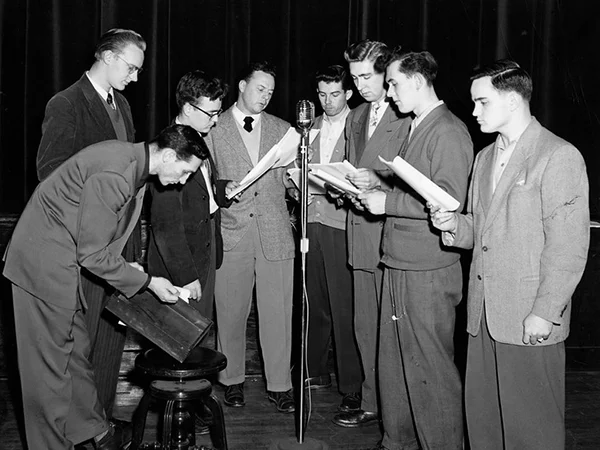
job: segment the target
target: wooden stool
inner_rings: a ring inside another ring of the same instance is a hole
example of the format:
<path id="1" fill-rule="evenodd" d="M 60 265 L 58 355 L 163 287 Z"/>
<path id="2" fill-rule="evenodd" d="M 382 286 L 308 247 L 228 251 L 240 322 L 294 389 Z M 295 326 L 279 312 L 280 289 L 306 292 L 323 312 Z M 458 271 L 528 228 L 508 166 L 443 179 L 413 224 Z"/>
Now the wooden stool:
<path id="1" fill-rule="evenodd" d="M 225 368 L 227 364 L 226 357 L 219 352 L 202 347 L 196 347 L 184 361 L 180 363 L 164 352 L 155 348 L 144 351 L 135 359 L 135 368 L 154 380 L 144 394 L 133 416 L 133 432 L 131 450 L 138 450 L 141 446 L 148 411 L 153 399 L 166 402 L 163 417 L 163 431 L 159 449 L 191 450 L 195 448 L 195 414 L 205 406 L 210 410 L 213 416 L 210 433 L 213 444 L 217 450 L 227 450 L 226 432 L 222 407 L 212 391 L 212 385 L 205 377 L 216 374 Z"/>

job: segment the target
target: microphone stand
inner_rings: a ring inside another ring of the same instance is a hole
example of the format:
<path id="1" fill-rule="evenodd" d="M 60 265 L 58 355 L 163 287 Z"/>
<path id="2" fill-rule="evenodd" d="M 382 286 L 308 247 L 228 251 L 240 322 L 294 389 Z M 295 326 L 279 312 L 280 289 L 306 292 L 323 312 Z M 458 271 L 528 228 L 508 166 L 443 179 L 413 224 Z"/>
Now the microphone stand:
<path id="1" fill-rule="evenodd" d="M 302 128 L 300 145 L 301 167 L 301 237 L 300 241 L 301 267 L 302 298 L 301 305 L 301 336 L 300 359 L 300 372 L 299 395 L 298 440 L 290 438 L 275 442 L 268 448 L 271 450 L 328 450 L 329 446 L 322 441 L 311 438 L 305 439 L 305 380 L 305 359 L 307 335 L 307 307 L 308 298 L 306 292 L 306 255 L 309 249 L 309 241 L 307 237 L 308 183 L 308 153 L 310 126 Z"/>

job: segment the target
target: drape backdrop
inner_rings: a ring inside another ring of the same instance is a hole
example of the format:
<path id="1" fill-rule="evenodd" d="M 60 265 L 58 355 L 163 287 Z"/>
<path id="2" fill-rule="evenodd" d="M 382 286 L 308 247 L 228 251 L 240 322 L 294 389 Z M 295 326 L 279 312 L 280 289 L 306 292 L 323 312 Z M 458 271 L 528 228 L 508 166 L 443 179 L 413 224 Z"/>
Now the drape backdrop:
<path id="1" fill-rule="evenodd" d="M 227 80 L 232 88 L 225 107 L 235 100 L 236 87 L 234 83 L 236 73 L 250 60 L 269 59 L 278 66 L 277 89 L 267 111 L 293 122 L 295 103 L 302 98 L 316 100 L 312 78 L 315 70 L 323 65 L 343 62 L 343 51 L 349 43 L 366 37 L 416 50 L 427 49 L 439 60 L 438 95 L 468 124 L 478 150 L 492 139 L 479 132 L 472 116 L 468 77 L 473 67 L 505 56 L 517 60 L 534 78 L 533 112 L 540 122 L 576 145 L 584 155 L 590 175 L 592 214 L 599 215 L 599 185 L 598 181 L 600 132 L 598 114 L 600 104 L 598 46 L 600 42 L 600 19 L 596 0 L 0 0 L 0 213 L 20 213 L 36 185 L 35 162 L 45 104 L 53 94 L 76 81 L 92 63 L 95 44 L 101 33 L 112 27 L 131 28 L 142 34 L 148 43 L 143 75 L 124 91 L 132 107 L 137 141 L 147 140 L 168 124 L 175 111 L 174 91 L 178 78 L 191 69 L 205 69 Z"/>

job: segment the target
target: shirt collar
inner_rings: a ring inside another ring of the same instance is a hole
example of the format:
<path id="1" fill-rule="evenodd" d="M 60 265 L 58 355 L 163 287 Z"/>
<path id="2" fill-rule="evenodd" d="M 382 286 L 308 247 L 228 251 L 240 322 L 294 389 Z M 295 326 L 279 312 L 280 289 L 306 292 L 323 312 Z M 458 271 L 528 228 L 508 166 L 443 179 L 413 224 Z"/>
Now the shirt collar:
<path id="1" fill-rule="evenodd" d="M 339 118 L 334 121 L 331 120 L 330 117 L 325 114 L 323 114 L 323 120 L 331 125 L 339 123 L 345 124 L 348 115 L 350 111 L 350 109 L 346 104 L 345 108 Z"/>
<path id="2" fill-rule="evenodd" d="M 233 104 L 232 113 L 235 119 L 243 128 L 244 124 L 244 118 L 247 117 L 251 117 L 254 119 L 253 126 L 257 125 L 261 117 L 262 113 L 256 114 L 246 114 L 241 111 L 238 107 L 237 102 Z"/>
<path id="3" fill-rule="evenodd" d="M 88 79 L 94 88 L 102 98 L 106 101 L 109 93 L 110 93 L 114 100 L 114 95 L 112 86 L 108 91 L 104 90 L 101 86 L 92 79 L 89 74 L 89 71 L 85 73 Z"/>
<path id="4" fill-rule="evenodd" d="M 413 128 L 416 128 L 420 122 L 422 122 L 426 117 L 428 115 L 436 108 L 444 104 L 444 100 L 438 100 L 438 101 L 434 103 L 427 108 L 418 116 L 413 120 L 414 126 L 413 124 Z"/>

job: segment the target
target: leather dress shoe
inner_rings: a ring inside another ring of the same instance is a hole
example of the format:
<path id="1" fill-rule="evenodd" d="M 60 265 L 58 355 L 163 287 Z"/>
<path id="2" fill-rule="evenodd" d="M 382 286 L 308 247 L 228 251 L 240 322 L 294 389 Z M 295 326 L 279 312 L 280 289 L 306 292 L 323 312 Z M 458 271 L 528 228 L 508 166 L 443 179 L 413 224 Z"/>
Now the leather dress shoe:
<path id="1" fill-rule="evenodd" d="M 224 396 L 224 402 L 227 406 L 234 407 L 242 407 L 245 405 L 244 396 L 244 388 L 243 383 L 233 384 L 235 385 L 226 386 Z"/>
<path id="2" fill-rule="evenodd" d="M 305 381 L 305 386 L 310 389 L 313 390 L 323 389 L 331 387 L 332 383 L 331 377 L 328 373 L 327 375 L 323 375 L 312 377 L 307 378 Z"/>
<path id="3" fill-rule="evenodd" d="M 377 413 L 360 410 L 354 412 L 340 413 L 333 418 L 333 423 L 339 426 L 347 428 L 354 428 L 372 424 L 376 424 L 378 421 L 378 417 Z"/>
<path id="4" fill-rule="evenodd" d="M 340 405 L 337 409 L 341 412 L 355 412 L 360 410 L 362 397 L 360 392 L 355 392 L 351 393 L 346 393 L 343 397 Z"/>
<path id="5" fill-rule="evenodd" d="M 94 441 L 94 446 L 95 450 L 128 450 L 131 444 L 132 436 L 132 425 L 128 422 L 116 419 L 111 419 L 109 422 L 109 427 L 107 433 L 98 441 Z"/>
<path id="6" fill-rule="evenodd" d="M 290 390 L 283 392 L 279 392 L 267 391 L 268 396 L 268 400 L 275 403 L 278 411 L 284 413 L 291 413 L 295 411 L 295 402 L 293 396 L 291 388 Z"/>

